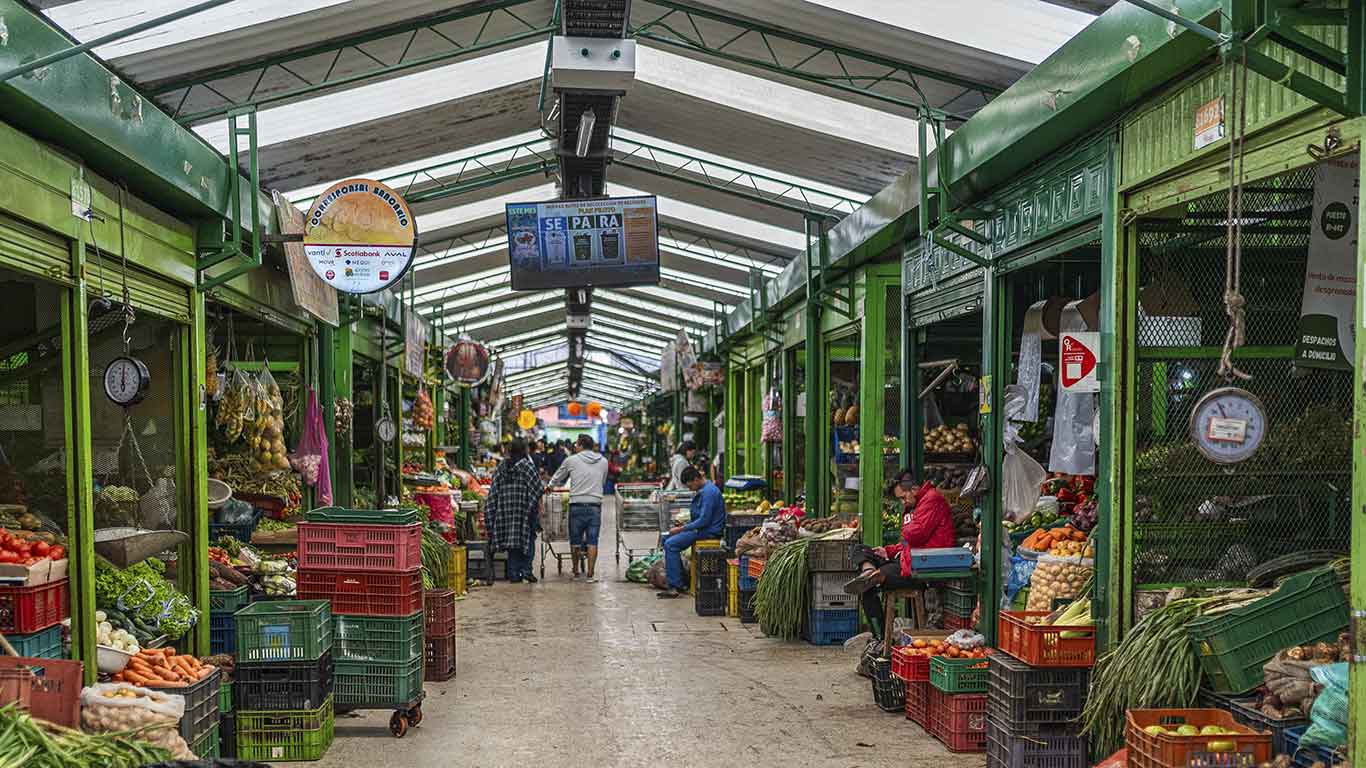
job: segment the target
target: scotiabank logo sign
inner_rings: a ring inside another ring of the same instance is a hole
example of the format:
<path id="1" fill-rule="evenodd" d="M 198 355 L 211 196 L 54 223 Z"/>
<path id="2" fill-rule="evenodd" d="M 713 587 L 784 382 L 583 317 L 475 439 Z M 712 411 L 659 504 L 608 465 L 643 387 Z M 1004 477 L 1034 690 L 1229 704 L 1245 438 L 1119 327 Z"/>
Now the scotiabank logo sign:
<path id="1" fill-rule="evenodd" d="M 355 294 L 373 293 L 384 289 L 401 279 L 412 264 L 417 237 L 416 224 L 406 203 L 398 193 L 379 182 L 367 179 L 350 179 L 331 186 L 315 200 L 307 215 L 304 234 L 304 252 L 317 275 L 338 291 Z"/>

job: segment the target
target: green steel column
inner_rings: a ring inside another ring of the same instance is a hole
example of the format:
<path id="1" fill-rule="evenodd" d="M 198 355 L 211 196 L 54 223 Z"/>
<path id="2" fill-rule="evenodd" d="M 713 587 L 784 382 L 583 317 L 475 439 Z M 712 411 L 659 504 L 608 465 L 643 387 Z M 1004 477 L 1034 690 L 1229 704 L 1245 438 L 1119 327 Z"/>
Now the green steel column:
<path id="1" fill-rule="evenodd" d="M 794 379 L 796 350 L 784 350 L 781 357 L 782 373 L 781 411 L 782 431 L 781 453 L 783 478 L 781 496 L 784 501 L 794 499 L 795 473 L 796 459 L 795 455 L 796 383 Z"/>
<path id="2" fill-rule="evenodd" d="M 822 405 L 826 398 L 821 387 L 823 358 L 820 329 L 821 316 L 819 298 L 813 291 L 819 291 L 819 275 L 808 279 L 808 290 L 804 304 L 806 358 L 804 371 L 805 387 L 805 489 L 808 514 L 819 515 L 828 510 L 828 505 L 822 503 L 826 472 L 822 471 L 821 461 L 824 454 L 821 437 L 824 432 L 821 421 Z M 824 248 L 825 234 L 818 222 L 807 220 L 808 264 L 816 261 L 809 253 L 814 248 Z"/>
<path id="3" fill-rule="evenodd" d="M 1003 456 L 1000 413 L 1004 380 L 1008 375 L 1012 343 L 1011 332 L 1011 304 L 1007 277 L 997 275 L 991 268 L 984 271 L 982 376 L 988 377 L 989 412 L 983 416 L 981 437 L 984 460 L 993 475 L 988 498 L 981 500 L 980 596 L 983 620 L 978 627 L 990 645 L 996 644 L 997 624 L 994 619 L 1000 609 L 1003 589 L 1003 568 L 1001 546 L 1002 516 L 1000 475 Z"/>
<path id="4" fill-rule="evenodd" d="M 1354 660 L 1349 667 L 1349 700 L 1356 704 L 1349 708 L 1348 741 L 1348 758 L 1354 766 L 1366 764 L 1366 708 L 1360 704 L 1366 700 L 1366 582 L 1366 535 L 1366 520 L 1353 519 L 1351 526 L 1351 551 L 1357 555 L 1351 559 L 1350 598 L 1352 639 Z M 1354 444 L 1353 459 L 1352 509 L 1358 510 L 1366 519 L 1366 428 L 1366 355 L 1366 333 L 1355 334 L 1353 404 Z M 1358 275 L 1366 268 L 1366 245 L 1358 240 Z M 1366 312 L 1361 301 L 1357 301 L 1356 323 L 1359 329 L 1366 325 Z M 1359 199 L 1358 221 L 1366 209 L 1366 199 Z M 1366 184 L 1366 167 L 1361 167 L 1359 185 Z M 1366 118 L 1357 119 L 1358 127 L 1366 123 Z"/>
<path id="5" fill-rule="evenodd" d="M 325 323 L 319 322 L 317 341 L 317 368 L 316 383 L 319 402 L 324 415 L 324 429 L 328 445 L 329 464 L 326 468 L 332 483 L 335 503 L 335 492 L 336 476 L 335 465 L 338 439 L 336 434 L 335 413 L 335 353 L 336 335 L 334 329 Z"/>
<path id="6" fill-rule="evenodd" d="M 72 657 L 84 663 L 85 684 L 93 684 L 96 679 L 95 581 L 93 468 L 90 387 L 91 381 L 88 320 L 89 297 L 84 280 L 79 280 L 71 290 L 62 292 L 62 349 L 66 355 L 63 367 L 63 387 L 66 394 L 64 413 L 68 476 L 67 489 L 69 502 L 67 528 L 70 546 L 69 569 Z M 70 244 L 74 274 L 80 275 L 85 273 L 85 243 L 79 239 Z"/>
<path id="7" fill-rule="evenodd" d="M 881 491 L 883 468 L 882 436 L 885 422 L 885 403 L 884 392 L 887 375 L 885 296 L 884 285 L 870 274 L 866 279 L 863 316 L 861 320 L 861 374 L 859 378 L 859 440 L 861 447 L 859 455 L 859 472 L 860 482 L 859 505 L 864 542 L 870 546 L 882 546 Z"/>
<path id="8" fill-rule="evenodd" d="M 905 427 L 902 437 L 902 467 L 912 467 L 918 472 L 924 470 L 923 416 L 924 412 L 919 396 L 922 383 L 918 362 L 920 358 L 920 333 L 908 326 L 903 328 L 903 354 L 910 358 L 902 363 L 903 377 L 903 393 L 902 397 L 903 409 L 902 420 Z M 909 314 L 908 310 L 903 316 Z"/>
<path id="9" fill-rule="evenodd" d="M 725 416 L 724 425 L 726 437 L 723 472 L 728 476 L 738 474 L 738 448 L 743 438 L 743 426 L 737 416 L 737 381 L 742 375 L 731 364 L 728 355 L 725 365 L 726 374 L 725 381 Z"/>
<path id="10" fill-rule="evenodd" d="M 353 376 L 354 351 L 353 346 L 354 323 L 345 317 L 334 333 L 333 358 L 334 363 L 331 372 L 333 398 L 346 398 L 352 402 L 354 410 L 355 398 Z M 330 455 L 332 467 L 334 504 L 344 507 L 351 507 L 354 503 L 354 426 L 344 435 L 338 435 Z"/>
<path id="11" fill-rule="evenodd" d="M 1105 195 L 1101 220 L 1101 302 L 1100 309 L 1101 345 L 1097 368 L 1101 390 L 1099 400 L 1100 428 L 1096 481 L 1100 523 L 1092 533 L 1095 552 L 1095 579 L 1092 594 L 1093 614 L 1096 618 L 1098 651 L 1107 646 L 1118 627 L 1111 614 L 1116 605 L 1124 601 L 1115 600 L 1117 583 L 1111 542 L 1120 539 L 1123 504 L 1117 496 L 1121 485 L 1119 477 L 1124 459 L 1121 449 L 1125 420 L 1118 417 L 1117 404 L 1121 399 L 1116 384 L 1122 357 L 1119 353 L 1125 339 L 1127 308 L 1120 296 L 1124 286 L 1119 254 L 1123 235 L 1123 226 L 1118 215 L 1119 195 L 1115 171 L 1118 162 L 1119 142 L 1113 138 L 1110 142 L 1106 176 L 1108 188 Z"/>
<path id="12" fill-rule="evenodd" d="M 178 450 L 177 477 L 182 506 L 181 523 L 192 538 L 190 543 L 180 548 L 179 586 L 206 619 L 209 615 L 209 580 L 207 556 L 209 541 L 207 510 L 207 480 L 208 430 L 205 397 L 205 371 L 203 363 L 207 355 L 205 294 L 197 291 L 192 294 L 192 323 L 179 332 L 179 348 L 174 356 L 179 385 L 175 394 Z M 208 654 L 210 648 L 209 621 L 201 620 L 181 643 L 182 648 L 198 655 Z"/>

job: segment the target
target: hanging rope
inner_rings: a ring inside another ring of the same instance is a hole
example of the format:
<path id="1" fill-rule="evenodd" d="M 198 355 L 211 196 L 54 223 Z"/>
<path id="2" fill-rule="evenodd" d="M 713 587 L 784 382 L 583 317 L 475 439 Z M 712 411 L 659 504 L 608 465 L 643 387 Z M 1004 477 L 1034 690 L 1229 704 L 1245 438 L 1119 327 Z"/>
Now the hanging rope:
<path id="1" fill-rule="evenodd" d="M 1227 379 L 1250 380 L 1251 376 L 1237 368 L 1232 359 L 1233 351 L 1244 345 L 1246 338 L 1246 299 L 1240 292 L 1243 203 L 1242 192 L 1245 154 L 1244 141 L 1246 121 L 1246 86 L 1247 78 L 1246 51 L 1241 62 L 1231 61 L 1229 68 L 1230 111 L 1237 115 L 1229 141 L 1229 165 L 1230 183 L 1227 212 L 1226 239 L 1226 266 L 1224 303 L 1229 322 L 1217 373 Z"/>

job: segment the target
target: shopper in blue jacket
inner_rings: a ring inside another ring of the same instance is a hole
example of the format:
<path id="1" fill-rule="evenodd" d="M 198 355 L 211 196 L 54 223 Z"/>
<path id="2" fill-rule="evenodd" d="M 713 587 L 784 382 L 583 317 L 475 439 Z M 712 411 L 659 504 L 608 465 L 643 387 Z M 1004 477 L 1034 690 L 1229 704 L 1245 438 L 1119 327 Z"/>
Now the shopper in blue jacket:
<path id="1" fill-rule="evenodd" d="M 681 553 L 699 540 L 722 538 L 726 520 L 723 496 L 719 488 L 694 467 L 689 466 L 682 471 L 681 479 L 686 487 L 695 494 L 691 504 L 689 523 L 671 529 L 662 542 L 669 588 L 656 595 L 661 598 L 676 598 L 689 587 L 684 579 Z"/>

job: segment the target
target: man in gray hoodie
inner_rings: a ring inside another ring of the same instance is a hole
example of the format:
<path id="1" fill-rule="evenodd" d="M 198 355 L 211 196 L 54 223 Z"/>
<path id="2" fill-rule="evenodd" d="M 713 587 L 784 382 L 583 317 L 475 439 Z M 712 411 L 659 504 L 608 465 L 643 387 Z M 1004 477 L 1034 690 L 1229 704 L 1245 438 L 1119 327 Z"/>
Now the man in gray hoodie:
<path id="1" fill-rule="evenodd" d="M 570 500 L 568 521 L 571 547 L 573 551 L 573 574 L 576 579 L 580 572 L 580 558 L 587 558 L 583 570 L 589 583 L 596 583 L 595 566 L 598 554 L 598 542 L 601 525 L 601 508 L 605 479 L 608 472 L 609 462 L 596 451 L 595 441 L 585 434 L 579 436 L 575 444 L 576 452 L 562 463 L 551 479 L 551 486 L 562 486 L 566 479 L 569 483 Z"/>

